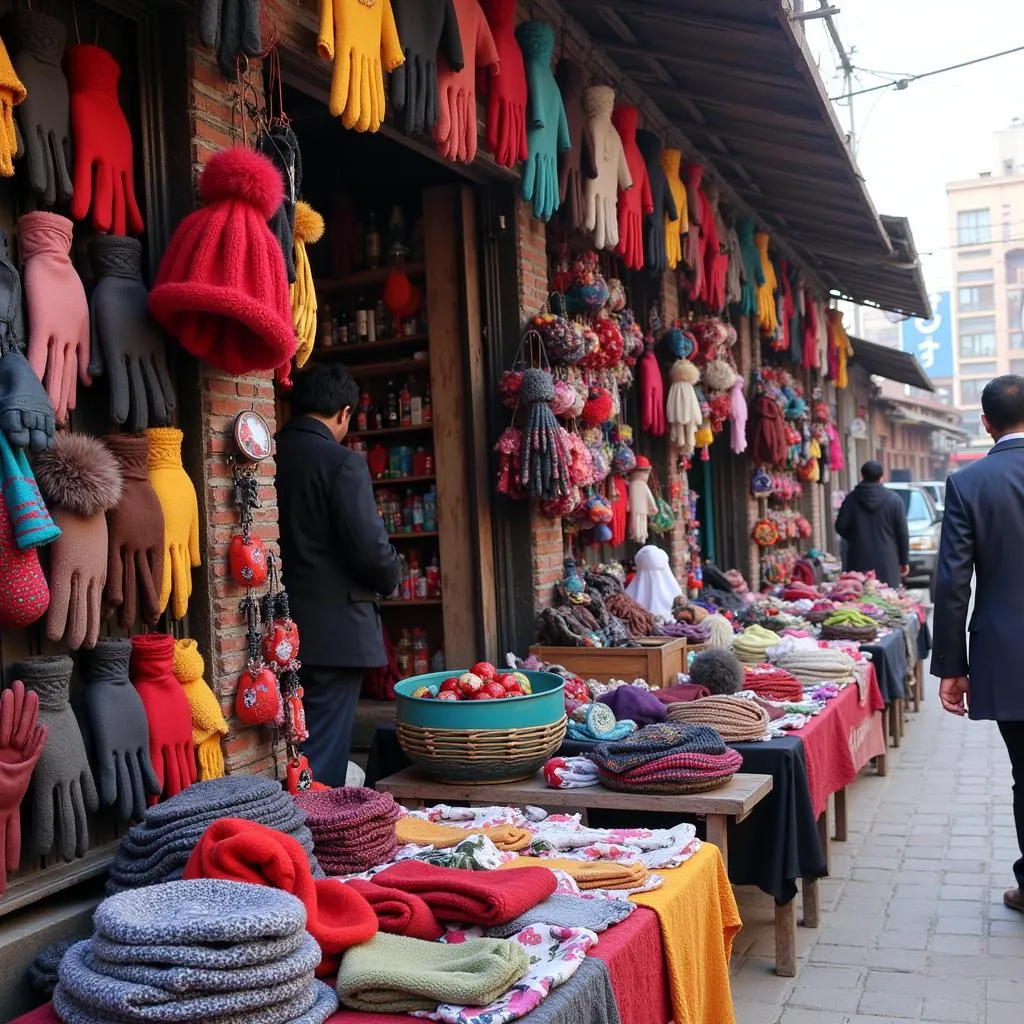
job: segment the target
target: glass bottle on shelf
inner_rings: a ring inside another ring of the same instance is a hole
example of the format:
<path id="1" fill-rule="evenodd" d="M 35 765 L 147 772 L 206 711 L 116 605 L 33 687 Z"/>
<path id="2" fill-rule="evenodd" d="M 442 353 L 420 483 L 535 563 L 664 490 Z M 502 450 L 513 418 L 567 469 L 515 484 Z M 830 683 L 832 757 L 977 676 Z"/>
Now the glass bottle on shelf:
<path id="1" fill-rule="evenodd" d="M 432 486 L 423 497 L 423 531 L 432 533 L 437 531 L 437 498 L 435 488 Z"/>
<path id="2" fill-rule="evenodd" d="M 413 422 L 412 417 L 412 399 L 410 389 L 412 379 L 408 378 L 403 386 L 399 396 L 399 402 L 400 422 L 403 427 L 411 426 Z"/>
<path id="3" fill-rule="evenodd" d="M 363 343 L 368 340 L 368 319 L 365 299 L 360 295 L 355 315 L 356 342 Z"/>
<path id="4" fill-rule="evenodd" d="M 410 589 L 411 599 L 417 599 L 422 586 L 423 574 L 420 566 L 418 553 L 414 550 L 411 554 L 409 560 L 409 574 L 411 582 Z"/>
<path id="5" fill-rule="evenodd" d="M 374 312 L 375 326 L 375 331 L 377 339 L 382 339 L 388 337 L 387 313 L 383 300 L 379 299 L 376 304 Z"/>
<path id="6" fill-rule="evenodd" d="M 430 662 L 428 645 L 422 628 L 415 628 L 413 632 L 412 648 L 413 652 L 413 666 L 414 674 L 419 675 L 426 674 L 430 669 Z"/>
<path id="7" fill-rule="evenodd" d="M 446 670 L 446 665 L 445 654 L 443 648 L 439 648 L 430 658 L 431 671 L 436 672 L 442 672 Z"/>
<path id="8" fill-rule="evenodd" d="M 410 376 L 407 388 L 410 394 L 410 423 L 414 426 L 420 426 L 424 424 L 423 405 L 423 399 L 419 392 L 419 388 L 414 377 Z"/>
<path id="9" fill-rule="evenodd" d="M 350 343 L 352 330 L 347 311 L 343 310 L 338 315 L 336 319 L 336 329 L 337 343 L 340 345 L 346 345 Z"/>
<path id="10" fill-rule="evenodd" d="M 383 419 L 384 419 L 382 409 L 376 404 L 372 404 L 370 411 L 370 417 L 371 429 L 379 430 L 383 428 L 384 424 Z"/>
<path id="11" fill-rule="evenodd" d="M 409 629 L 403 629 L 397 649 L 397 660 L 400 677 L 405 678 L 415 674 L 413 641 Z"/>
<path id="12" fill-rule="evenodd" d="M 357 412 L 356 421 L 356 431 L 361 432 L 366 431 L 369 426 L 370 396 L 365 391 L 361 396 Z"/>
<path id="13" fill-rule="evenodd" d="M 403 532 L 412 532 L 413 528 L 413 493 L 411 489 L 407 489 L 402 505 L 402 510 L 401 519 Z"/>
<path id="14" fill-rule="evenodd" d="M 378 225 L 375 214 L 371 213 L 368 219 L 366 230 L 366 266 L 370 269 L 378 269 L 381 265 L 383 246 L 382 234 Z"/>
<path id="15" fill-rule="evenodd" d="M 388 223 L 388 243 L 389 249 L 393 249 L 397 247 L 404 247 L 405 241 L 406 228 L 404 214 L 401 206 L 397 204 L 393 206 Z"/>
<path id="16" fill-rule="evenodd" d="M 395 385 L 393 380 L 388 380 L 387 385 L 386 425 L 390 428 L 399 426 L 400 421 L 398 399 L 395 389 Z"/>
<path id="17" fill-rule="evenodd" d="M 428 565 L 425 574 L 427 585 L 428 597 L 435 598 L 440 595 L 441 581 L 441 575 L 438 552 L 436 547 Z"/>
<path id="18" fill-rule="evenodd" d="M 432 423 L 432 407 L 430 387 L 428 385 L 425 390 L 422 406 L 422 423 L 427 424 Z"/>
<path id="19" fill-rule="evenodd" d="M 423 497 L 418 494 L 414 496 L 412 514 L 412 524 L 413 532 L 423 532 L 425 525 L 425 517 Z"/>

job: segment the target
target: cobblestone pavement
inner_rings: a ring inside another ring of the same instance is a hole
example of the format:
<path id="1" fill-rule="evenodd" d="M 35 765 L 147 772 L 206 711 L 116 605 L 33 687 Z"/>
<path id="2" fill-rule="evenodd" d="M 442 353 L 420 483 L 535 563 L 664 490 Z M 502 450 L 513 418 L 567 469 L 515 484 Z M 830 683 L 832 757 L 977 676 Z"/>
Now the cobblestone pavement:
<path id="1" fill-rule="evenodd" d="M 772 901 L 756 890 L 743 889 L 738 892 L 744 928 L 737 940 L 731 972 L 737 1024 L 889 1024 L 906 1020 L 963 1024 L 1024 1024 L 1024 916 L 1004 908 L 1001 893 L 1013 884 L 1011 866 L 1018 852 L 1012 818 L 1009 762 L 994 723 L 964 722 L 940 710 L 936 680 L 926 682 L 926 699 L 919 714 L 910 714 L 901 750 L 890 750 L 888 778 L 865 772 L 848 791 L 849 840 L 832 845 L 831 878 L 821 880 L 821 927 L 813 930 L 798 927 L 799 976 L 790 980 L 775 976 Z"/>

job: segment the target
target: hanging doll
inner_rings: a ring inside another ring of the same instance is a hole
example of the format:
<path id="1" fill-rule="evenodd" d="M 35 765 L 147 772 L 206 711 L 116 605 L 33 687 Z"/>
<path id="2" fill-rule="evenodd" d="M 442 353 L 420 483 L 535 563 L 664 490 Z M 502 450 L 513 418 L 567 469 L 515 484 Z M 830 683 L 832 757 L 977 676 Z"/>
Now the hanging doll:
<path id="1" fill-rule="evenodd" d="M 703 418 L 694 386 L 699 379 L 700 373 L 696 366 L 685 359 L 677 359 L 670 371 L 671 384 L 669 389 L 666 407 L 666 419 L 669 425 L 669 442 L 689 454 L 694 451 L 696 432 L 701 424 Z"/>
<path id="2" fill-rule="evenodd" d="M 651 464 L 645 457 L 639 456 L 636 468 L 629 476 L 628 501 L 629 511 L 629 527 L 630 539 L 639 544 L 646 544 L 648 536 L 648 517 L 657 514 L 658 507 L 648 482 L 651 475 Z"/>

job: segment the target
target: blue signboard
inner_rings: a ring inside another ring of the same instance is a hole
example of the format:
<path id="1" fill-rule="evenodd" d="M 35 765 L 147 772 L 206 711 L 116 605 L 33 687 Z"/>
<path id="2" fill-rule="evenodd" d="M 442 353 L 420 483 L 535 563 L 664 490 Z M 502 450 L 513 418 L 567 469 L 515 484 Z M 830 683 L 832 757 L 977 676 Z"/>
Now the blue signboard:
<path id="1" fill-rule="evenodd" d="M 954 373 L 951 293 L 947 290 L 930 294 L 933 315 L 930 320 L 910 319 L 901 323 L 901 350 L 915 355 L 928 376 L 933 379 L 951 378 Z"/>

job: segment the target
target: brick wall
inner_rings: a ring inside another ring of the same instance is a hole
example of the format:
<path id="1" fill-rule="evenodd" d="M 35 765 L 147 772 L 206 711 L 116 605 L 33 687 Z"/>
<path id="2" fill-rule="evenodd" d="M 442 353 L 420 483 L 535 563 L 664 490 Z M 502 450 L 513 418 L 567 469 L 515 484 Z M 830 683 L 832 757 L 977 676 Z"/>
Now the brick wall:
<path id="1" fill-rule="evenodd" d="M 663 496 L 670 501 L 676 514 L 676 524 L 668 535 L 670 561 L 673 573 L 684 587 L 689 563 L 689 553 L 686 536 L 686 528 L 681 514 L 686 507 L 687 476 L 680 453 L 670 444 L 666 444 L 666 467 L 657 467 L 664 481 Z M 659 308 L 662 324 L 665 328 L 680 315 L 678 276 L 675 272 L 668 272 L 661 277 L 659 293 Z M 679 499 L 673 502 L 669 492 L 675 485 L 682 488 Z"/>

